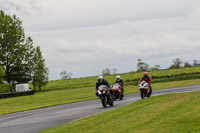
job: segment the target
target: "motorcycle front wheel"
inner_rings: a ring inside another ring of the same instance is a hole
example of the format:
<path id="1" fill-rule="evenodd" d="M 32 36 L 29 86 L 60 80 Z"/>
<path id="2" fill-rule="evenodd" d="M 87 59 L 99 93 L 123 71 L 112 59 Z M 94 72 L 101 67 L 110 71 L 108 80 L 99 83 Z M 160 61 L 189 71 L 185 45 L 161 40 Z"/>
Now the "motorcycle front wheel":
<path id="1" fill-rule="evenodd" d="M 116 90 L 114 93 L 114 100 L 118 99 L 119 98 L 119 94 Z"/>
<path id="2" fill-rule="evenodd" d="M 107 106 L 106 98 L 105 97 L 101 97 L 102 104 L 105 109 Z"/>
<path id="3" fill-rule="evenodd" d="M 144 90 L 140 90 L 141 94 L 141 98 L 144 99 L 145 95 L 145 91 Z"/>

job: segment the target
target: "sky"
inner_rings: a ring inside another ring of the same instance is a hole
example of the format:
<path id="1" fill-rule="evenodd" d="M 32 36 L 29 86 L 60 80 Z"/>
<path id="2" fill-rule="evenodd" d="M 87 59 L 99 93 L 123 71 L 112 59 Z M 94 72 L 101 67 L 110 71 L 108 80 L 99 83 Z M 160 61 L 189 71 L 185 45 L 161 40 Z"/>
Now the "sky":
<path id="1" fill-rule="evenodd" d="M 200 0 L 111 0 L 27 0 L 0 0 L 0 10 L 2 10 L 7 14 L 11 15 L 15 14 L 23 23 L 26 37 L 30 36 L 34 42 L 34 46 L 40 46 L 46 65 L 50 69 L 49 80 L 56 80 L 61 78 L 60 74 L 62 71 L 71 72 L 73 78 L 101 75 L 103 70 L 107 68 L 111 69 L 116 68 L 118 73 L 124 73 L 137 70 L 138 59 L 141 59 L 152 67 L 155 65 L 160 65 L 162 69 L 168 68 L 173 63 L 173 59 L 179 58 L 192 64 L 194 59 L 200 60 Z"/>

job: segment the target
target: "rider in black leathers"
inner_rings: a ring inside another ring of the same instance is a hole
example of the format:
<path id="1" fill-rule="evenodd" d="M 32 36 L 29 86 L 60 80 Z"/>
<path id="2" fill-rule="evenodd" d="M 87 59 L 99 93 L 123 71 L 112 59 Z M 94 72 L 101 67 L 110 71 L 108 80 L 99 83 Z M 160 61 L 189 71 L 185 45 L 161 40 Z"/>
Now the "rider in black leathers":
<path id="1" fill-rule="evenodd" d="M 122 90 L 122 94 L 124 94 L 124 83 L 122 79 L 121 79 L 119 75 L 115 77 L 117 78 L 116 79 L 115 83 L 117 83 L 122 87 L 120 89 Z"/>
<path id="2" fill-rule="evenodd" d="M 110 89 L 110 85 L 107 80 L 103 79 L 103 77 L 102 76 L 98 76 L 96 84 L 96 96 L 98 96 L 98 95 L 97 91 L 99 86 L 102 85 L 106 85 L 108 88 L 110 92 L 112 97 L 113 97 L 113 91 L 114 90 Z"/>

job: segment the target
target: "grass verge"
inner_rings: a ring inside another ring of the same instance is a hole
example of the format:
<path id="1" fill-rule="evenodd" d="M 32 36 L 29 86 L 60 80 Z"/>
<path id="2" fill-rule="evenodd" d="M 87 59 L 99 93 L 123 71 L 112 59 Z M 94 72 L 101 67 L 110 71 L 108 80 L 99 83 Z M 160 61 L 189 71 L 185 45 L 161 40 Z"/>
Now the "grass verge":
<path id="1" fill-rule="evenodd" d="M 18 97 L 2 99 L 0 99 L 0 115 L 6 114 L 23 111 L 29 110 L 46 107 L 58 105 L 75 102 L 89 100 L 98 98 L 95 95 L 95 88 L 93 87 L 89 87 L 87 88 L 74 89 L 55 91 L 43 92 L 39 92 L 34 95 Z M 152 85 L 153 89 L 154 90 L 170 88 L 185 86 L 191 85 L 195 85 L 199 83 L 200 83 L 200 79 L 196 79 L 194 80 L 189 80 L 170 82 L 160 83 L 156 83 Z M 139 86 L 126 86 L 125 89 L 125 94 L 137 93 L 139 92 L 138 87 Z"/>
<path id="2" fill-rule="evenodd" d="M 178 133 L 193 132 L 200 132 L 200 125 L 199 127 L 200 119 L 200 92 L 191 92 L 193 93 L 175 94 L 171 94 L 148 98 L 126 106 L 117 108 L 113 110 L 91 116 L 74 122 L 57 127 L 49 130 L 43 131 L 43 133 L 61 133 L 65 132 L 70 133 L 155 133 L 159 132 L 166 133 L 173 133 L 180 132 Z"/>

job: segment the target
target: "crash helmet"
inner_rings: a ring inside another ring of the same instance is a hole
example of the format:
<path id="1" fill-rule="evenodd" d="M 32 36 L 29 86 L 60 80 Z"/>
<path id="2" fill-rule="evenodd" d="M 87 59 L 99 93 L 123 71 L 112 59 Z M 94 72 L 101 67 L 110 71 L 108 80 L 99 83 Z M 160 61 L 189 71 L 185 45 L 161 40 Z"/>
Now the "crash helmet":
<path id="1" fill-rule="evenodd" d="M 99 83 L 100 81 L 100 84 L 103 80 L 103 76 L 98 76 L 97 79 Z"/>
<path id="2" fill-rule="evenodd" d="M 119 81 L 121 79 L 119 75 L 116 76 L 116 81 Z"/>
<path id="3" fill-rule="evenodd" d="M 145 72 L 144 71 L 143 76 L 146 80 L 148 78 L 148 74 L 149 73 Z"/>

